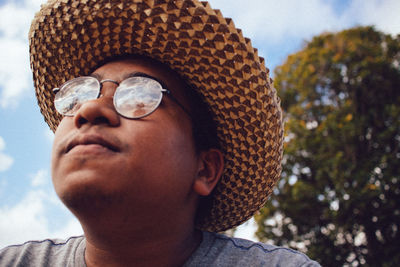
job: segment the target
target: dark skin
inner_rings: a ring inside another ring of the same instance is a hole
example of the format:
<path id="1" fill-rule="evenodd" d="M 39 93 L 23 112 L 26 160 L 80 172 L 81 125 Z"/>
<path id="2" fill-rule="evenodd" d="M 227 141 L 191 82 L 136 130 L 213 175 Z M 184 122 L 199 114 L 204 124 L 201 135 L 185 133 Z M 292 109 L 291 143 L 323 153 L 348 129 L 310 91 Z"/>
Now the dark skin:
<path id="1" fill-rule="evenodd" d="M 112 98 L 117 85 L 107 81 L 102 88 L 102 97 L 88 102 L 82 105 L 75 116 L 63 118 L 55 134 L 52 157 L 52 174 L 54 186 L 59 197 L 80 221 L 86 238 L 85 260 L 88 266 L 181 266 L 201 243 L 201 232 L 195 229 L 194 223 L 199 197 L 209 195 L 217 183 L 223 171 L 223 155 L 218 149 L 196 152 L 192 132 L 191 119 L 174 101 L 164 95 L 161 104 L 154 113 L 141 119 L 133 120 L 121 117 L 114 109 Z M 111 79 L 121 82 L 126 76 L 136 72 L 142 72 L 154 77 L 163 82 L 177 100 L 190 110 L 183 96 L 184 85 L 177 76 L 164 68 L 145 59 L 132 59 L 107 63 L 93 72 L 94 76 L 103 79 Z"/>

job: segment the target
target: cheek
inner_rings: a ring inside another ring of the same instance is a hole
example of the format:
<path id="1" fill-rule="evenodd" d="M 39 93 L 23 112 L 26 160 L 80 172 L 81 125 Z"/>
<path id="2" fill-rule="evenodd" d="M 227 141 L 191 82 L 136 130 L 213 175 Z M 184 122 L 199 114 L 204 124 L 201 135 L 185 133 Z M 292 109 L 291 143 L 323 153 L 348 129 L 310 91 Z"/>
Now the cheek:
<path id="1" fill-rule="evenodd" d="M 52 149 L 51 164 L 52 173 L 54 174 L 55 171 L 59 164 L 58 164 L 62 151 L 63 147 L 63 143 L 65 143 L 66 137 L 68 133 L 70 128 L 69 126 L 71 122 L 71 118 L 65 117 L 60 123 L 55 133 L 53 143 Z"/>
<path id="2" fill-rule="evenodd" d="M 174 123 L 170 123 L 161 127 L 162 130 L 154 140 L 156 140 L 155 147 L 156 149 L 158 146 L 158 156 L 162 159 L 172 161 L 177 163 L 175 164 L 179 164 L 182 162 L 189 161 L 193 159 L 195 155 L 195 147 L 193 138 L 191 132 L 191 125 L 186 122 L 178 122 L 174 121 Z M 173 168 L 174 164 L 170 167 Z"/>
<path id="3" fill-rule="evenodd" d="M 158 134 L 147 135 L 140 139 L 140 154 L 135 154 L 139 151 L 133 149 L 132 154 L 132 159 L 140 157 L 139 161 L 142 163 L 141 169 L 147 170 L 156 174 L 162 175 L 171 172 L 178 172 L 182 170 L 187 166 L 192 166 L 196 156 L 193 142 L 191 137 L 178 131 L 163 131 L 162 133 Z"/>
<path id="4" fill-rule="evenodd" d="M 52 149 L 51 164 L 51 175 L 53 183 L 54 188 L 58 195 L 63 189 L 61 188 L 63 184 L 62 179 L 65 175 L 65 170 L 64 166 L 60 163 L 60 158 L 62 155 L 62 147 L 63 141 L 68 132 L 69 127 L 68 126 L 68 118 L 64 118 L 60 123 L 55 133 Z"/>
<path id="5" fill-rule="evenodd" d="M 130 170 L 126 173 L 132 173 L 135 178 L 140 180 L 140 187 L 158 191 L 160 195 L 179 190 L 190 190 L 193 179 L 197 171 L 197 156 L 195 152 L 194 145 L 191 133 L 178 127 L 171 127 L 170 123 L 169 125 L 159 125 L 152 131 L 140 134 L 141 138 L 136 137 L 130 157 L 132 161 L 129 167 Z M 155 129 L 163 129 L 160 131 Z"/>

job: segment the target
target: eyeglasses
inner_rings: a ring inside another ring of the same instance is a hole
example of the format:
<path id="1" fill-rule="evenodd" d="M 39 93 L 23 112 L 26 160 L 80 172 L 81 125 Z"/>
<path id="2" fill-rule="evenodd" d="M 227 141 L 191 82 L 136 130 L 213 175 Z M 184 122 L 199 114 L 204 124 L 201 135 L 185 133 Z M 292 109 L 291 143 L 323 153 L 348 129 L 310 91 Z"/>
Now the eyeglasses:
<path id="1" fill-rule="evenodd" d="M 83 76 L 68 81 L 59 88 L 52 89 L 55 94 L 54 102 L 56 110 L 61 114 L 65 116 L 74 116 L 79 109 L 85 102 L 99 98 L 101 92 L 102 84 L 106 82 L 111 82 L 118 85 L 113 98 L 113 103 L 116 110 L 121 116 L 132 119 L 138 119 L 146 116 L 155 111 L 160 104 L 162 99 L 163 93 L 167 93 L 173 101 L 177 103 L 186 113 L 191 114 L 174 98 L 169 90 L 163 88 L 161 84 L 152 78 L 140 76 L 131 77 L 124 80 L 120 83 L 114 80 L 106 79 L 100 81 L 92 76 Z"/>

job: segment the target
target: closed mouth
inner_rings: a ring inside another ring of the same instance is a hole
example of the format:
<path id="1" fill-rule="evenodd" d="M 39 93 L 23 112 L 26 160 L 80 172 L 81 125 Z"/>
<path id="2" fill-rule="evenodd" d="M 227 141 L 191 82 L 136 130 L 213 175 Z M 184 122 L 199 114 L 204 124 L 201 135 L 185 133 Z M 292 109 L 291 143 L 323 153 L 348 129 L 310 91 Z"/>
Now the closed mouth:
<path id="1" fill-rule="evenodd" d="M 103 138 L 103 137 L 96 135 L 86 135 L 79 137 L 75 138 L 68 144 L 66 148 L 65 153 L 67 153 L 73 149 L 75 147 L 81 145 L 91 145 L 93 144 L 102 146 L 113 152 L 119 152 L 120 150 L 117 146 Z"/>

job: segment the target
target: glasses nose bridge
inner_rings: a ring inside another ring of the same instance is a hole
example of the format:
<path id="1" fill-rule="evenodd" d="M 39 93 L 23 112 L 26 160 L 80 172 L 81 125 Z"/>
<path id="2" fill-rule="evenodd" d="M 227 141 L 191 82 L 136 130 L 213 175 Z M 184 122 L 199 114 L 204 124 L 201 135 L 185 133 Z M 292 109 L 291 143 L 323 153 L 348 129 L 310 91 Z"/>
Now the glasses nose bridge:
<path id="1" fill-rule="evenodd" d="M 104 79 L 99 82 L 100 86 L 99 90 L 100 92 L 99 91 L 99 96 L 100 98 L 103 94 L 102 93 L 103 86 L 103 83 L 109 82 L 114 83 L 118 87 L 120 83 L 114 80 L 110 79 Z"/>
<path id="2" fill-rule="evenodd" d="M 110 125 L 115 126 L 119 125 L 119 117 L 118 113 L 112 103 L 112 99 L 114 95 L 116 88 L 120 85 L 117 81 L 110 79 L 106 79 L 99 81 L 98 94 L 97 98 L 82 102 L 79 108 L 73 113 L 75 123 L 79 127 L 85 123 L 98 124 L 105 123 Z M 106 86 L 104 94 L 102 94 L 103 84 L 107 82 L 115 83 L 116 87 L 112 86 Z M 110 92 L 112 94 L 110 97 Z"/>

